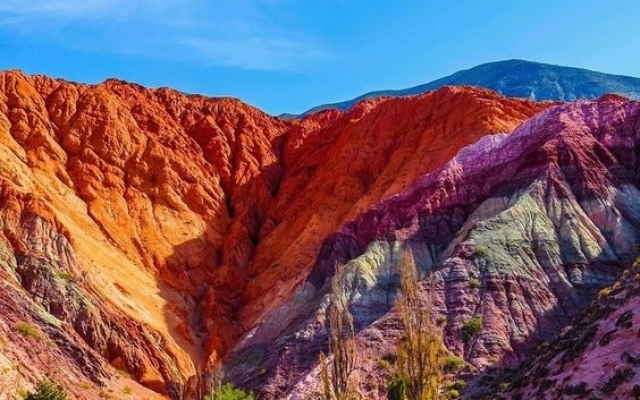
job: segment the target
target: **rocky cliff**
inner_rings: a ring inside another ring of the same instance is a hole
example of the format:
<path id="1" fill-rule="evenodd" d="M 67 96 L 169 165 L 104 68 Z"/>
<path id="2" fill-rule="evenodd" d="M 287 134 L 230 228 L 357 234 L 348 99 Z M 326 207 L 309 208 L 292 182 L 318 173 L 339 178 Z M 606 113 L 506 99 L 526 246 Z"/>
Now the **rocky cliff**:
<path id="1" fill-rule="evenodd" d="M 115 80 L 89 86 L 11 71 L 0 74 L 0 258 L 3 391 L 8 397 L 46 376 L 67 386 L 76 398 L 120 397 L 131 392 L 138 398 L 196 396 L 199 379 L 221 365 L 229 379 L 267 399 L 309 397 L 317 385 L 317 356 L 327 346 L 324 319 L 328 281 L 337 263 L 346 265 L 345 287 L 355 317 L 360 349 L 361 392 L 378 399 L 384 395 L 386 372 L 375 361 L 395 349 L 399 325 L 392 308 L 398 287 L 398 264 L 404 252 L 411 251 L 423 275 L 436 276 L 435 297 L 448 349 L 468 361 L 468 370 L 519 363 L 535 345 L 553 337 L 605 286 L 611 284 L 634 257 L 640 230 L 637 165 L 640 105 L 617 97 L 561 105 L 509 99 L 489 91 L 467 87 L 449 87 L 415 97 L 367 99 L 348 111 L 324 111 L 296 121 L 274 118 L 236 100 L 187 95 L 168 89 L 149 89 Z M 466 341 L 460 329 L 473 316 L 481 316 L 483 329 Z"/>

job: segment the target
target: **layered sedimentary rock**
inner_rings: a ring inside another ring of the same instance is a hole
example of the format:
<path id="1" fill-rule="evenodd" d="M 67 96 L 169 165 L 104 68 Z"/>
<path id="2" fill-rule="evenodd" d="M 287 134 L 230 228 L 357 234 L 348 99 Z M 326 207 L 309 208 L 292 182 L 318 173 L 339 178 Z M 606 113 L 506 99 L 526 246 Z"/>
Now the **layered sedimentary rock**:
<path id="1" fill-rule="evenodd" d="M 216 359 L 223 346 L 211 346 L 219 335 L 200 314 L 200 301 L 223 270 L 242 270 L 254 245 L 251 241 L 259 228 L 259 215 L 267 209 L 278 178 L 277 163 L 280 157 L 277 138 L 286 130 L 284 124 L 235 100 L 185 96 L 167 89 L 153 91 L 114 80 L 95 86 L 86 86 L 13 72 L 0 75 L 0 148 L 3 195 L 3 242 L 10 260 L 12 255 L 18 262 L 2 265 L 10 275 L 19 274 L 17 291 L 41 304 L 45 313 L 66 324 L 64 342 L 80 343 L 93 349 L 103 364 L 111 364 L 143 384 L 162 393 L 176 395 L 187 379 Z M 110 375 L 98 368 L 98 372 L 86 369 L 87 378 L 103 385 L 100 375 Z M 234 280 L 228 279 L 219 285 L 235 294 Z M 45 229 L 42 219 L 52 226 Z"/>
<path id="2" fill-rule="evenodd" d="M 3 240 L 7 261 L 3 266 L 20 298 L 39 311 L 30 316 L 6 316 L 5 332 L 16 332 L 13 321 L 42 326 L 42 318 L 52 318 L 63 326 L 60 342 L 73 343 L 87 353 L 68 358 L 96 367 L 85 371 L 85 379 L 104 386 L 115 375 L 109 364 L 156 391 L 176 397 L 190 378 L 217 364 L 245 333 L 288 297 L 311 270 L 323 238 L 370 205 L 407 187 L 416 177 L 446 161 L 458 148 L 487 134 L 506 132 L 547 105 L 502 99 L 492 93 L 469 89 L 448 89 L 422 98 L 368 102 L 348 112 L 323 112 L 299 121 L 280 121 L 235 100 L 189 96 L 167 89 L 150 90 L 114 79 L 93 87 L 39 76 L 28 77 L 18 72 L 6 72 L 0 76 L 0 111 L 2 128 Z M 32 381 L 48 368 L 45 362 L 28 377 Z"/>
<path id="3" fill-rule="evenodd" d="M 349 294 L 362 348 L 363 393 L 377 397 L 384 396 L 385 382 L 375 380 L 383 371 L 376 371 L 375 358 L 385 351 L 393 351 L 398 334 L 392 306 L 398 284 L 398 271 L 403 252 L 410 251 L 424 274 L 434 276 L 434 294 L 437 318 L 444 320 L 444 338 L 447 348 L 479 370 L 490 365 L 515 365 L 536 345 L 550 339 L 591 301 L 599 289 L 612 283 L 636 255 L 640 233 L 637 153 L 640 117 L 640 104 L 612 97 L 597 101 L 555 106 L 529 120 L 511 134 L 488 136 L 461 151 L 444 166 L 424 176 L 407 190 L 373 206 L 325 240 L 311 275 L 292 300 L 281 308 L 290 314 L 299 309 L 298 319 L 279 336 L 280 353 L 266 352 L 265 363 L 276 361 L 281 368 L 307 371 L 288 398 L 308 398 L 317 379 L 314 363 L 303 363 L 313 357 L 296 358 L 296 351 L 303 353 L 326 338 L 322 309 L 326 304 L 326 282 L 336 264 L 345 264 L 347 274 L 343 286 Z M 466 340 L 461 329 L 473 316 L 482 319 L 482 330 Z M 283 395 L 275 386 L 267 386 L 273 399 Z M 257 328 L 254 348 L 259 348 L 262 327 Z M 320 311 L 308 316 L 309 308 Z M 274 320 L 283 320 L 277 313 Z"/>
<path id="4" fill-rule="evenodd" d="M 638 104 L 617 97 L 565 105 L 508 99 L 491 92 L 467 87 L 449 87 L 417 97 L 368 99 L 348 111 L 324 111 L 296 121 L 274 118 L 236 100 L 187 95 L 168 89 L 148 89 L 112 79 L 95 87 L 14 72 L 0 73 L 0 244 L 2 363 L 10 371 L 3 387 L 6 394 L 31 385 L 56 368 L 52 379 L 64 383 L 78 399 L 133 391 L 138 398 L 195 396 L 199 379 L 221 364 L 228 378 L 266 398 L 307 398 L 317 385 L 317 355 L 327 345 L 324 318 L 328 280 L 337 264 L 346 264 L 345 288 L 358 329 L 360 390 L 373 398 L 382 397 L 388 372 L 375 365 L 381 355 L 394 353 L 400 326 L 392 310 L 398 287 L 398 266 L 404 252 L 411 251 L 424 277 L 435 275 L 435 297 L 447 347 L 479 371 L 490 365 L 517 363 L 537 343 L 549 339 L 575 316 L 601 287 L 612 283 L 635 254 L 639 232 L 637 178 Z M 481 314 L 484 329 L 466 342 L 459 333 L 466 320 Z"/>

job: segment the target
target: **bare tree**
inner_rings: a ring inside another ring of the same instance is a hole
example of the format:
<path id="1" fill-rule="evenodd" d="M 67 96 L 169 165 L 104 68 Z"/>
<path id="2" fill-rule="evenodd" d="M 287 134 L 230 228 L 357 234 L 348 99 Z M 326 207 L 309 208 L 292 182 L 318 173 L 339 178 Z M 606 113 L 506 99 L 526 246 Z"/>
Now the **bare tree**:
<path id="1" fill-rule="evenodd" d="M 406 396 L 408 400 L 434 400 L 442 398 L 441 393 L 444 381 L 443 363 L 444 349 L 440 331 L 433 320 L 432 309 L 435 284 L 432 277 L 428 298 L 424 299 L 420 294 L 419 278 L 411 252 L 406 251 L 403 257 L 401 276 L 402 291 L 397 304 L 398 313 L 403 324 L 404 334 L 398 349 L 397 366 L 398 378 L 404 382 L 406 389 Z"/>
<path id="2" fill-rule="evenodd" d="M 355 341 L 353 321 L 353 317 L 349 311 L 347 297 L 341 285 L 344 277 L 344 268 L 337 265 L 335 274 L 331 281 L 330 294 L 330 301 L 327 311 L 327 315 L 329 350 L 332 356 L 329 369 L 326 356 L 320 353 L 321 373 L 324 395 L 326 400 L 348 400 L 353 398 L 353 391 L 351 385 L 350 377 L 355 368 Z"/>

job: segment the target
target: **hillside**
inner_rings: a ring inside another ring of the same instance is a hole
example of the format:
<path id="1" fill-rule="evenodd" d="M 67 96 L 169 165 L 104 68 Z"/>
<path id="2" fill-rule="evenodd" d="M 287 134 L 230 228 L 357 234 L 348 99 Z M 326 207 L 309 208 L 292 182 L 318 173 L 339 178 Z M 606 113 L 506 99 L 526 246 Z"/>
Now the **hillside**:
<path id="1" fill-rule="evenodd" d="M 508 131 L 546 106 L 504 99 L 492 93 L 469 89 L 448 90 L 421 98 L 364 104 L 348 113 L 325 113 L 300 121 L 281 121 L 234 100 L 187 96 L 168 89 L 150 90 L 113 79 L 97 86 L 80 85 L 39 76 L 28 77 L 18 72 L 4 72 L 0 77 L 2 138 L 2 240 L 7 301 L 13 302 L 2 317 L 7 342 L 7 368 L 35 359 L 23 377 L 30 381 L 52 370 L 52 360 L 68 361 L 57 380 L 101 386 L 123 374 L 158 392 L 177 396 L 191 379 L 218 364 L 243 333 L 251 330 L 292 295 L 310 272 L 322 240 L 359 211 L 407 186 L 421 173 L 437 167 L 461 147 L 489 133 Z M 35 357 L 33 340 L 25 340 L 15 326 L 27 323 L 42 333 L 45 357 Z M 437 148 L 439 157 L 424 157 Z"/>
<path id="2" fill-rule="evenodd" d="M 436 319 L 444 319 L 444 340 L 448 349 L 479 370 L 492 365 L 517 365 L 539 344 L 551 340 L 594 299 L 601 288 L 611 285 L 636 256 L 640 233 L 637 149 L 640 104 L 609 96 L 596 102 L 579 102 L 552 107 L 535 116 L 509 134 L 488 136 L 465 148 L 443 166 L 425 175 L 406 190 L 372 207 L 325 240 L 306 289 L 322 287 L 335 263 L 345 263 L 347 278 L 343 285 L 348 294 L 361 341 L 362 392 L 374 398 L 383 397 L 386 388 L 376 361 L 383 354 L 394 351 L 398 328 L 390 302 L 398 285 L 398 269 L 403 252 L 410 251 L 425 276 L 435 275 Z M 319 313 L 296 322 L 282 337 L 282 348 L 310 348 L 309 342 L 300 345 L 299 337 L 306 331 L 309 340 L 323 342 L 326 334 Z M 317 382 L 317 369 L 312 369 L 287 398 L 296 399 L 309 398 L 313 392 L 311 382 Z M 461 328 L 474 316 L 482 320 L 482 329 L 466 341 Z M 313 308 L 299 303 L 308 293 L 301 292 L 287 307 L 303 309 Z M 326 303 L 321 294 L 306 300 L 318 308 Z M 295 365 L 291 360 L 280 359 L 281 365 Z"/>
<path id="3" fill-rule="evenodd" d="M 468 372 L 519 364 L 541 342 L 550 341 L 636 258 L 640 231 L 640 193 L 638 189 L 640 104 L 617 96 L 563 104 L 516 99 L 474 87 L 448 87 L 416 96 L 366 99 L 347 111 L 327 110 L 294 120 L 274 118 L 237 100 L 188 95 L 169 89 L 149 89 L 115 79 L 89 86 L 9 70 L 0 74 L 0 328 L 1 394 L 10 398 L 45 377 L 65 385 L 73 398 L 193 398 L 219 366 L 236 385 L 253 390 L 262 399 L 308 399 L 318 394 L 318 353 L 326 348 L 325 315 L 328 285 L 336 264 L 345 264 L 344 288 L 358 329 L 360 393 L 369 398 L 384 398 L 389 370 L 381 370 L 376 360 L 394 351 L 400 330 L 393 306 L 398 287 L 398 264 L 406 251 L 412 254 L 424 278 L 434 275 L 437 312 L 443 323 L 444 342 L 450 352 L 464 358 Z M 460 328 L 472 317 L 481 317 L 483 328 L 467 341 Z"/>
<path id="4" fill-rule="evenodd" d="M 637 333 L 640 285 L 639 263 L 636 261 L 615 284 L 602 290 L 597 299 L 578 315 L 571 325 L 552 341 L 542 344 L 536 351 L 534 356 L 512 371 L 501 371 L 497 381 L 504 381 L 494 389 L 502 389 L 500 394 L 492 393 L 488 396 L 502 398 L 516 398 L 549 399 L 553 398 L 580 399 L 589 397 L 602 398 L 630 399 L 640 397 L 640 381 L 637 376 L 640 368 L 640 359 L 637 348 Z"/>

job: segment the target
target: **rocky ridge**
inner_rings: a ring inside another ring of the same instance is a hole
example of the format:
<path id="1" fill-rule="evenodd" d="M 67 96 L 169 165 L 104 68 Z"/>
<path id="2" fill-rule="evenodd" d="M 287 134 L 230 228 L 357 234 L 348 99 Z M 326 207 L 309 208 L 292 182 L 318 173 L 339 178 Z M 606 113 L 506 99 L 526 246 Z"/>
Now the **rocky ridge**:
<path id="1" fill-rule="evenodd" d="M 152 90 L 115 80 L 91 87 L 13 71 L 0 74 L 0 145 L 3 213 L 3 271 L 13 294 L 6 301 L 19 301 L 20 307 L 9 307 L 3 317 L 9 345 L 7 367 L 11 369 L 32 357 L 29 336 L 25 342 L 16 324 L 27 323 L 41 332 L 49 360 L 61 358 L 70 362 L 57 379 L 77 388 L 80 383 L 85 397 L 127 376 L 158 392 L 178 398 L 195 377 L 219 363 L 245 333 L 288 298 L 313 265 L 322 239 L 366 207 L 407 187 L 420 173 L 436 167 L 459 148 L 489 134 L 508 131 L 548 105 L 505 99 L 489 92 L 468 88 L 452 88 L 413 99 L 384 99 L 363 103 L 349 112 L 324 112 L 299 121 L 281 121 L 235 100 L 189 96 L 167 89 Z M 36 362 L 20 385 L 26 385 L 52 369 L 49 361 Z M 345 171 L 340 181 L 334 179 L 336 170 Z M 17 309 L 31 310 L 30 315 L 17 314 Z M 76 350 L 59 353 L 72 344 Z"/>
<path id="2" fill-rule="evenodd" d="M 54 379 L 71 388 L 73 396 L 90 399 L 132 391 L 140 398 L 195 396 L 197 380 L 221 363 L 229 379 L 267 399 L 309 398 L 317 384 L 317 355 L 326 345 L 325 316 L 327 283 L 337 262 L 347 269 L 344 285 L 359 331 L 361 392 L 372 398 L 383 397 L 387 372 L 375 360 L 394 351 L 399 327 L 392 308 L 398 286 L 398 263 L 405 251 L 411 251 L 424 276 L 435 275 L 436 303 L 448 349 L 466 360 L 469 370 L 519 363 L 537 343 L 550 340 L 604 287 L 611 284 L 634 257 L 639 234 L 637 177 L 638 103 L 612 96 L 595 101 L 558 105 L 505 98 L 489 91 L 467 87 L 448 87 L 416 97 L 367 99 L 348 111 L 326 110 L 297 121 L 274 118 L 236 100 L 190 96 L 168 89 L 148 89 L 114 79 L 92 87 L 13 71 L 0 74 L 0 233 L 0 273 L 4 290 L 0 295 L 0 326 L 7 385 L 1 386 L 7 395 L 30 385 L 51 371 L 52 360 L 61 360 Z M 464 341 L 460 329 L 471 316 L 482 316 L 483 330 Z"/>
<path id="3" fill-rule="evenodd" d="M 421 94 L 450 85 L 471 85 L 495 91 L 509 97 L 528 98 L 535 100 L 572 101 L 581 99 L 594 100 L 606 94 L 617 94 L 632 99 L 640 99 L 640 79 L 634 77 L 608 74 L 590 70 L 516 59 L 510 59 L 482 64 L 424 84 L 404 89 L 379 91 L 368 93 L 347 101 L 317 106 L 301 114 L 303 116 L 323 110 L 334 109 L 346 110 L 363 100 L 384 96 L 408 96 Z"/>

